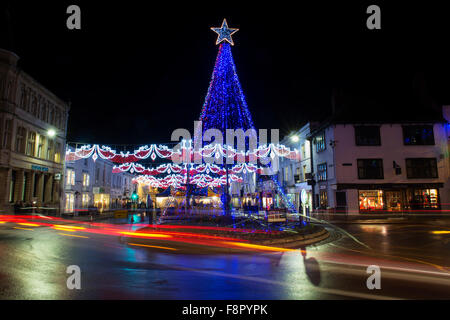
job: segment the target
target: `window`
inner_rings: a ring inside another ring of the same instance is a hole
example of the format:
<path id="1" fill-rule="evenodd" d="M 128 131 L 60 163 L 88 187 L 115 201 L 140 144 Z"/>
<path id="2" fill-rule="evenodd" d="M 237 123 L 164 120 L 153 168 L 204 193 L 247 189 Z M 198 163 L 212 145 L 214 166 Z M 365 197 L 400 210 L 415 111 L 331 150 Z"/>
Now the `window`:
<path id="1" fill-rule="evenodd" d="M 41 120 L 46 121 L 47 117 L 47 104 L 44 102 L 41 109 Z"/>
<path id="2" fill-rule="evenodd" d="M 26 109 L 26 103 L 27 95 L 25 86 L 22 85 L 21 92 L 21 94 L 20 105 L 22 109 Z"/>
<path id="3" fill-rule="evenodd" d="M 40 158 L 42 158 L 44 154 L 45 137 L 43 136 L 39 136 L 38 141 L 37 157 Z"/>
<path id="4" fill-rule="evenodd" d="M 83 185 L 84 187 L 88 187 L 89 185 L 89 178 L 90 178 L 88 173 L 83 173 Z"/>
<path id="5" fill-rule="evenodd" d="M 409 199 L 411 208 L 414 209 L 439 209 L 440 206 L 439 201 L 438 189 L 417 189 L 411 190 L 411 189 L 407 191 L 407 195 Z"/>
<path id="6" fill-rule="evenodd" d="M 326 181 L 327 179 L 327 163 L 317 164 L 317 175 L 318 181 Z"/>
<path id="7" fill-rule="evenodd" d="M 56 143 L 55 147 L 54 162 L 59 163 L 60 163 L 61 159 L 60 160 L 61 150 L 61 145 L 60 143 Z"/>
<path id="8" fill-rule="evenodd" d="M 66 184 L 67 186 L 71 186 L 75 185 L 75 171 L 72 169 L 67 169 L 66 172 Z"/>
<path id="9" fill-rule="evenodd" d="M 26 154 L 30 156 L 34 156 L 35 154 L 35 144 L 36 134 L 37 133 L 29 131 L 31 132 L 28 132 L 27 145 Z"/>
<path id="10" fill-rule="evenodd" d="M 12 170 L 11 175 L 11 177 L 9 189 L 9 202 L 14 202 L 15 193 L 14 195 L 14 193 L 16 185 L 16 181 L 17 175 L 15 170 Z"/>
<path id="11" fill-rule="evenodd" d="M 10 148 L 11 144 L 12 132 L 12 120 L 10 119 L 6 119 L 8 120 L 5 120 L 4 134 L 3 139 L 3 147 L 6 148 Z"/>
<path id="12" fill-rule="evenodd" d="M 325 150 L 326 148 L 325 133 L 323 133 L 315 137 L 316 143 L 316 152 L 320 152 Z"/>
<path id="13" fill-rule="evenodd" d="M 437 166 L 437 162 L 435 158 L 411 158 L 406 160 L 407 178 L 411 179 L 418 178 L 437 178 L 438 176 Z"/>
<path id="14" fill-rule="evenodd" d="M 285 167 L 284 170 L 284 181 L 288 181 L 289 179 L 289 167 Z"/>
<path id="15" fill-rule="evenodd" d="M 359 190 L 359 205 L 360 211 L 364 211 L 383 210 L 384 206 L 383 195 L 383 191 L 381 190 Z"/>
<path id="16" fill-rule="evenodd" d="M 306 173 L 307 167 L 306 165 L 303 165 L 303 181 L 306 181 L 306 175 L 307 171 Z"/>
<path id="17" fill-rule="evenodd" d="M 383 168 L 383 164 L 382 159 L 359 159 L 357 160 L 358 170 L 358 178 L 361 179 L 383 179 L 384 177 Z"/>
<path id="18" fill-rule="evenodd" d="M 380 127 L 378 126 L 355 126 L 355 141 L 357 146 L 380 146 L 381 144 L 380 131 Z"/>
<path id="19" fill-rule="evenodd" d="M 54 144 L 53 140 L 48 140 L 47 149 L 46 159 L 49 160 L 51 160 L 53 157 L 53 153 L 54 149 L 53 151 Z"/>
<path id="20" fill-rule="evenodd" d="M 30 112 L 33 116 L 37 117 L 37 99 L 35 95 L 33 93 L 31 108 Z"/>
<path id="21" fill-rule="evenodd" d="M 405 145 L 434 145 L 435 143 L 434 139 L 433 126 L 431 125 L 423 125 L 419 126 L 403 126 L 403 136 Z"/>
<path id="22" fill-rule="evenodd" d="M 18 127 L 16 136 L 16 140 L 15 151 L 20 153 L 24 153 L 25 145 L 25 139 L 26 131 L 24 127 Z"/>
<path id="23" fill-rule="evenodd" d="M 66 193 L 66 200 L 65 211 L 68 212 L 73 212 L 74 210 L 74 194 L 72 193 Z"/>
<path id="24" fill-rule="evenodd" d="M 306 159 L 306 155 L 305 144 L 302 144 L 301 149 L 302 160 Z"/>
<path id="25" fill-rule="evenodd" d="M 82 195 L 82 205 L 84 208 L 88 207 L 89 203 L 89 194 L 85 193 L 84 193 Z"/>
<path id="26" fill-rule="evenodd" d="M 301 167 L 296 167 L 296 173 L 294 178 L 295 182 L 296 183 L 300 183 L 302 181 L 301 178 Z"/>
<path id="27" fill-rule="evenodd" d="M 328 206 L 328 202 L 327 191 L 325 190 L 320 190 L 319 197 L 319 203 L 321 208 L 327 208 Z"/>
<path id="28" fill-rule="evenodd" d="M 47 122 L 51 124 L 53 124 L 54 114 L 53 108 L 49 105 L 48 110 L 48 117 Z"/>

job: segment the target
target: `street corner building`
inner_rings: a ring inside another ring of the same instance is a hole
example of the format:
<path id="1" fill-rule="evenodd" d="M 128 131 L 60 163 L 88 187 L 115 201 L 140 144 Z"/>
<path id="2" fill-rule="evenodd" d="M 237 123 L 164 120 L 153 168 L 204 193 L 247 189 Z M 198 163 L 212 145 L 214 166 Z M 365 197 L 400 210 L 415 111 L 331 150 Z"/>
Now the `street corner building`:
<path id="1" fill-rule="evenodd" d="M 390 120 L 361 118 L 346 114 L 334 114 L 323 122 L 310 122 L 297 131 L 284 138 L 283 143 L 301 150 L 301 161 L 297 163 L 281 161 L 279 175 L 283 186 L 299 210 L 306 214 L 312 213 L 321 217 L 332 219 L 338 215 L 353 215 L 382 214 L 445 213 L 450 211 L 450 106 L 443 106 L 441 111 L 430 117 L 421 116 L 416 119 L 411 119 L 406 115 L 401 119 Z"/>
<path id="2" fill-rule="evenodd" d="M 25 212 L 34 208 L 52 214 L 59 210 L 62 204 L 60 202 L 62 190 L 61 185 L 63 170 L 66 133 L 69 108 L 69 104 L 61 100 L 18 67 L 17 63 L 19 58 L 15 53 L 0 48 L 0 197 L 0 210 L 3 214 L 21 210 Z"/>

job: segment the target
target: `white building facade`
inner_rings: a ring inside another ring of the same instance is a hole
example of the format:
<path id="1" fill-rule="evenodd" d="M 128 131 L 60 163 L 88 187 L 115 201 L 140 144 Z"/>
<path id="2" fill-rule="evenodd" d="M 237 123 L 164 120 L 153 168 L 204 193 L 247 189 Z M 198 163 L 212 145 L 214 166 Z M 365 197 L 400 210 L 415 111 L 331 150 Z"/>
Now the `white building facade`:
<path id="1" fill-rule="evenodd" d="M 449 126 L 446 122 L 416 123 L 329 123 L 323 125 L 310 134 L 309 139 L 312 144 L 312 177 L 314 181 L 313 194 L 314 207 L 323 212 L 350 214 L 404 212 L 447 210 L 450 202 L 450 176 L 448 143 L 449 135 Z"/>
<path id="2" fill-rule="evenodd" d="M 66 176 L 64 190 L 64 213 L 74 213 L 88 211 L 89 206 L 98 208 L 100 212 L 118 208 L 122 208 L 126 206 L 126 201 L 131 198 L 131 195 L 134 190 L 134 186 L 132 180 L 134 176 L 128 172 L 116 173 L 112 173 L 114 164 L 112 162 L 99 158 L 95 161 L 91 158 L 72 161 L 67 159 L 65 164 Z"/>

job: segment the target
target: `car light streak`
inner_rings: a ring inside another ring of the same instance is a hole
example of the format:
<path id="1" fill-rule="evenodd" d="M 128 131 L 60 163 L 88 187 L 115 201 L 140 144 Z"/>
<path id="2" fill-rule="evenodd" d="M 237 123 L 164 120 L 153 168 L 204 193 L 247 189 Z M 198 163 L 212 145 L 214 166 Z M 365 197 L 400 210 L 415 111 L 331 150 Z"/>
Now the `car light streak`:
<path id="1" fill-rule="evenodd" d="M 18 227 L 14 227 L 12 228 L 24 230 L 33 231 L 33 229 L 27 228 Z"/>
<path id="2" fill-rule="evenodd" d="M 62 225 L 52 225 L 55 227 L 62 228 L 70 229 L 74 229 L 83 230 L 87 228 L 83 227 L 74 226 Z"/>
<path id="3" fill-rule="evenodd" d="M 149 233 L 133 232 L 126 232 L 122 231 L 118 233 L 122 234 L 137 237 L 141 237 L 160 238 L 172 238 L 172 236 L 170 235 L 153 233 Z"/>
<path id="4" fill-rule="evenodd" d="M 297 249 L 293 249 L 277 247 L 258 245 L 246 243 L 236 242 L 222 242 L 222 243 L 243 248 L 254 249 L 266 251 L 286 252 L 297 251 L 299 250 Z"/>

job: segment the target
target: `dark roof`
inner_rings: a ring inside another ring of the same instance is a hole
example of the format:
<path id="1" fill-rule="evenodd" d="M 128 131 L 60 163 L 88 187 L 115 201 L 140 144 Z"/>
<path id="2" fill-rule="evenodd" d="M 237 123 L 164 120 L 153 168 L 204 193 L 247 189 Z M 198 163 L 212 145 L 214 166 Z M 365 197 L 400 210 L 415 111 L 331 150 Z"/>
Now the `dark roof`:
<path id="1" fill-rule="evenodd" d="M 382 101 L 360 96 L 353 94 L 346 94 L 345 96 L 341 94 L 335 99 L 335 110 L 324 116 L 319 125 L 312 131 L 310 136 L 327 127 L 332 124 L 381 124 L 385 123 L 389 124 L 398 123 L 404 124 L 411 123 L 435 123 L 446 122 L 443 116 L 441 106 L 436 106 L 431 102 L 425 105 L 423 100 L 414 96 L 409 97 L 405 96 L 401 97 L 387 97 Z"/>

